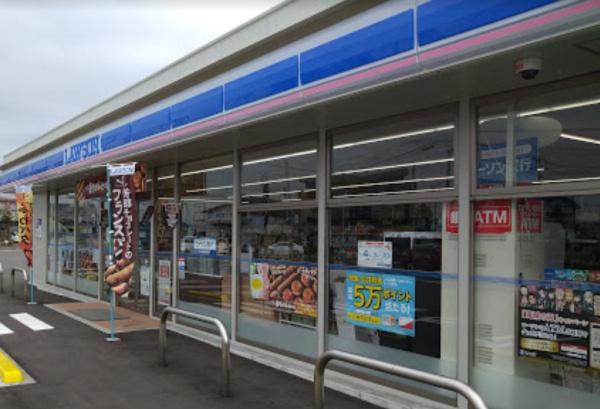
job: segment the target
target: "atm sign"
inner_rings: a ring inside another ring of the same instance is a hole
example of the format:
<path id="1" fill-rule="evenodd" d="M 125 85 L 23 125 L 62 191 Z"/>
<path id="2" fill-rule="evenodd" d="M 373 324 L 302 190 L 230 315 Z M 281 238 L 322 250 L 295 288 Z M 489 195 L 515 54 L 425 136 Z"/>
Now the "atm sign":
<path id="1" fill-rule="evenodd" d="M 474 232 L 477 234 L 502 234 L 512 232 L 512 206 L 510 200 L 488 200 L 475 202 L 474 217 Z M 458 233 L 458 207 L 456 201 L 447 205 L 446 216 L 446 231 L 449 233 Z"/>

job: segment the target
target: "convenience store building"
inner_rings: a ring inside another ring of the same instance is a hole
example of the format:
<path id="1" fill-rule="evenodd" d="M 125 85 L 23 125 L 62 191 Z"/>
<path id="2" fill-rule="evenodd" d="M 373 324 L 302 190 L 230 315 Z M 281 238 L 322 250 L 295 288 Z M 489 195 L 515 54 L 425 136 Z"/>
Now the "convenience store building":
<path id="1" fill-rule="evenodd" d="M 32 184 L 34 193 L 34 269 L 37 288 L 82 300 L 106 299 L 104 284 L 106 204 L 101 192 L 106 164 L 136 161 L 141 166 L 145 188 L 137 196 L 137 269 L 129 292 L 121 297 L 119 304 L 153 316 L 166 304 L 222 318 L 234 341 L 233 352 L 310 379 L 315 358 L 326 349 L 338 349 L 457 378 L 471 384 L 492 408 L 596 408 L 600 399 L 600 10 L 600 1 L 507 0 L 353 1 L 288 1 L 4 157 L 0 189 L 11 193 L 17 185 Z M 448 408 L 463 405 L 452 394 L 355 368 L 337 367 L 333 387 L 387 407 L 400 400 L 406 407 Z M 211 332 L 194 332 L 196 336 L 215 343 Z"/>

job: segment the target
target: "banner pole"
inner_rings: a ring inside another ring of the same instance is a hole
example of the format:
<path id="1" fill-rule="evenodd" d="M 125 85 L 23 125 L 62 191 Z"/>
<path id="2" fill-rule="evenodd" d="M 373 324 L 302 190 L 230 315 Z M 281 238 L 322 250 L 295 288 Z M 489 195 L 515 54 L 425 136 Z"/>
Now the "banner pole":
<path id="1" fill-rule="evenodd" d="M 30 305 L 34 305 L 38 303 L 34 300 L 34 283 L 33 285 L 34 279 L 34 270 L 32 265 L 29 269 L 30 271 L 29 275 L 30 283 L 30 301 L 26 304 Z"/>
<path id="2" fill-rule="evenodd" d="M 113 261 L 113 251 L 112 218 L 112 192 L 110 182 L 110 164 L 107 164 L 106 170 L 108 211 L 108 230 L 107 234 L 108 242 L 108 246 L 109 268 Z M 110 336 L 105 339 L 108 342 L 117 342 L 121 340 L 115 335 L 115 317 L 116 297 L 114 291 L 109 286 L 108 290 L 110 297 L 109 311 L 110 331 Z"/>

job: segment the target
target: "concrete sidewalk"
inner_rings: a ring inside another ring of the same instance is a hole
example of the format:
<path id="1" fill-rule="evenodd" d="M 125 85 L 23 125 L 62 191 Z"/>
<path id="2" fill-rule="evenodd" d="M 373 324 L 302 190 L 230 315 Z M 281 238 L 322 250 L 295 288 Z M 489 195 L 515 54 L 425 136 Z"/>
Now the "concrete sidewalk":
<path id="1" fill-rule="evenodd" d="M 106 343 L 104 334 L 46 308 L 42 304 L 70 301 L 54 295 L 38 292 L 37 299 L 40 304 L 32 306 L 25 305 L 21 299 L 11 299 L 8 293 L 0 294 L 0 322 L 10 327 L 15 333 L 0 336 L 0 347 L 4 349 L 36 380 L 35 384 L 0 389 L 0 408 L 21 409 L 97 409 L 104 408 L 153 409 L 176 408 L 281 409 L 312 408 L 313 387 L 311 383 L 236 356 L 232 356 L 232 398 L 223 398 L 219 395 L 220 351 L 197 341 L 174 333 L 169 333 L 168 367 L 160 367 L 157 362 L 157 330 L 122 334 L 120 343 Z M 371 408 L 375 407 L 333 391 L 327 390 L 327 408 Z M 53 326 L 53 330 L 34 332 L 10 318 L 9 314 L 26 312 Z"/>

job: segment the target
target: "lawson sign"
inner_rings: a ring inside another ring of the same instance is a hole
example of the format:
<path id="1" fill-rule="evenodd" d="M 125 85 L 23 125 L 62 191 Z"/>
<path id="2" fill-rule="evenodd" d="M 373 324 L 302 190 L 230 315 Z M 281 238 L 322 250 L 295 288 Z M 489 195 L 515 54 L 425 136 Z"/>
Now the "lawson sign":
<path id="1" fill-rule="evenodd" d="M 64 150 L 64 158 L 65 164 L 68 164 L 82 160 L 84 160 L 97 155 L 100 153 L 100 135 L 96 135 L 70 146 Z"/>

